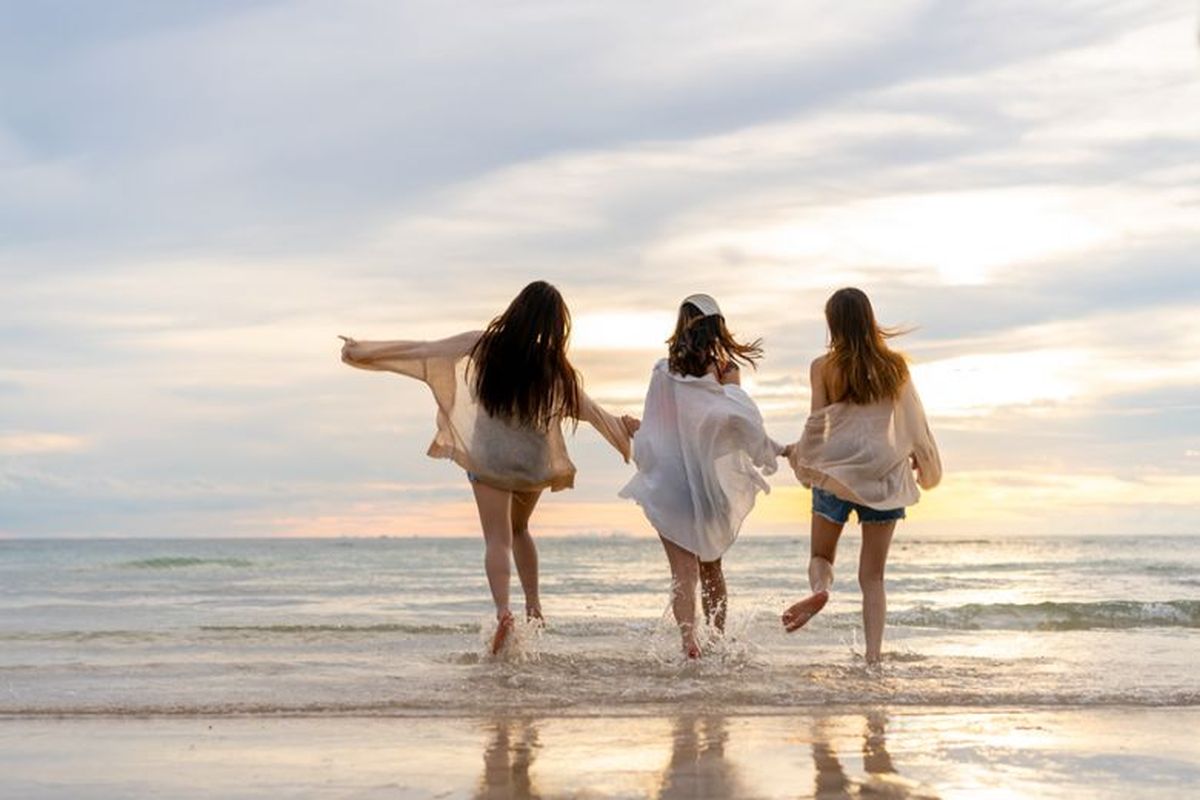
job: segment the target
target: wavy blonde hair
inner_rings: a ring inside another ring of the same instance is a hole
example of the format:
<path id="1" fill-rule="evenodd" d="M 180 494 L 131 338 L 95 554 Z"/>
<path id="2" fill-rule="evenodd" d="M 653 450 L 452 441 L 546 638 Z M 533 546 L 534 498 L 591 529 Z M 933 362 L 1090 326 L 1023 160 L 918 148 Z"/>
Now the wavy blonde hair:
<path id="1" fill-rule="evenodd" d="M 866 294 L 859 289 L 850 287 L 837 290 L 826 303 L 825 314 L 830 336 L 829 349 L 824 374 L 831 402 L 848 401 L 855 404 L 867 404 L 896 398 L 909 377 L 907 359 L 903 354 L 888 347 L 887 340 L 907 331 L 883 328 L 876 321 L 872 306 Z"/>

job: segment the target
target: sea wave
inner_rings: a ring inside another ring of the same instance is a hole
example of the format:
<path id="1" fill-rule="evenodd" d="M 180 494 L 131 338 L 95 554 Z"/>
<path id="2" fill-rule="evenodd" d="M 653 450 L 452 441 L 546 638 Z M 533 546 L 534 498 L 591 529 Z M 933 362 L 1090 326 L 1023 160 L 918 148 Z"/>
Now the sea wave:
<path id="1" fill-rule="evenodd" d="M 946 607 L 921 605 L 889 612 L 887 624 L 899 627 L 955 630 L 1077 631 L 1169 628 L 1200 629 L 1200 600 L 1174 600 L 1161 602 L 1132 601 L 969 604 Z M 178 628 L 30 630 L 0 631 L 0 641 L 84 642 L 109 640 L 131 643 L 171 640 L 184 643 L 226 638 L 332 640 L 402 636 L 433 637 L 476 636 L 494 624 L 486 618 L 459 622 L 407 621 L 366 623 L 312 622 L 308 623 L 214 624 Z M 576 618 L 550 621 L 540 635 L 571 640 L 594 638 L 610 640 L 631 637 L 633 642 L 663 627 L 663 619 Z M 779 627 L 774 613 L 756 612 L 742 617 L 743 634 L 755 636 Z M 821 614 L 819 625 L 849 630 L 861 623 L 858 610 Z"/>
<path id="2" fill-rule="evenodd" d="M 168 631 L 148 630 L 55 630 L 7 631 L 0 634 L 0 641 L 21 642 L 72 642 L 79 643 L 111 641 L 118 643 L 139 644 L 169 638 L 173 635 Z"/>
<path id="3" fill-rule="evenodd" d="M 166 556 L 132 560 L 118 563 L 114 566 L 119 568 L 138 569 L 175 569 L 202 566 L 216 566 L 242 568 L 253 566 L 253 561 L 237 558 L 210 558 L 175 556 Z"/>
<path id="4" fill-rule="evenodd" d="M 904 626 L 970 630 L 995 629 L 1012 630 L 1073 631 L 1101 629 L 1157 628 L 1161 627 L 1200 628 L 1200 600 L 1174 600 L 1161 602 L 1121 601 L 1087 602 L 1045 602 L 1029 604 L 1002 603 L 996 604 L 969 604 L 946 608 L 920 606 L 888 615 L 891 623 Z"/>
<path id="5" fill-rule="evenodd" d="M 236 716 L 478 716 L 490 713 L 536 714 L 548 717 L 589 717 L 655 715 L 677 711 L 682 704 L 695 713 L 732 713 L 755 715 L 787 714 L 802 709 L 877 706 L 929 709 L 1096 708 L 1100 707 L 1151 708 L 1200 706 L 1200 692 L 1184 690 L 1150 693 L 1129 691 L 1101 694 L 1079 691 L 1051 693 L 1010 691 L 982 694 L 958 691 L 872 692 L 843 691 L 795 695 L 782 692 L 727 689 L 719 699 L 694 689 L 668 696 L 635 693 L 619 697 L 566 699 L 558 695 L 545 699 L 525 695 L 519 704 L 511 700 L 458 702 L 441 697 L 388 700 L 336 700 L 309 702 L 269 701 L 265 702 L 69 703 L 38 705 L 0 704 L 0 717 L 139 716 L 188 716 L 211 717 Z"/>
<path id="6" fill-rule="evenodd" d="M 319 635 L 324 634 L 347 635 L 368 635 L 384 633 L 427 634 L 477 633 L 481 629 L 479 624 L 468 623 L 456 624 L 429 624 L 378 623 L 364 625 L 342 624 L 283 624 L 261 625 L 201 625 L 200 630 L 205 632 L 256 635 Z"/>

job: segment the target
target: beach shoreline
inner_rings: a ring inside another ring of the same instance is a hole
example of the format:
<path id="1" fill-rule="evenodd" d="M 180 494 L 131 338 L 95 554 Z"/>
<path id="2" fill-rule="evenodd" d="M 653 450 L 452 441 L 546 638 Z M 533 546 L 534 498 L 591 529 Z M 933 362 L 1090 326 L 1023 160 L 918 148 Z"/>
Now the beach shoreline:
<path id="1" fill-rule="evenodd" d="M 862 663 L 860 602 L 850 575 L 819 616 L 795 635 L 783 632 L 778 617 L 798 586 L 795 543 L 747 538 L 727 567 L 732 602 L 725 636 L 706 635 L 704 658 L 686 662 L 665 602 L 668 580 L 659 549 L 637 542 L 587 539 L 543 541 L 543 601 L 551 620 L 544 629 L 519 626 L 511 648 L 498 660 L 485 653 L 494 618 L 478 566 L 478 541 L 224 541 L 3 544 L 0 562 L 0 797 L 45 798 L 506 797 L 1115 797 L 1184 796 L 1200 785 L 1200 747 L 1186 733 L 1200 728 L 1200 603 L 1194 600 L 1200 538 L 1165 540 L 1063 537 L 1041 541 L 901 541 L 889 570 L 889 622 L 881 668 Z"/>
<path id="2" fill-rule="evenodd" d="M 1126 797 L 1178 795 L 1200 784 L 1200 743 L 1181 732 L 1200 728 L 1200 707 L 1020 708 L 842 708 L 735 713 L 678 710 L 673 714 L 443 716 L 279 715 L 197 716 L 0 716 L 0 795 L 27 798 L 142 796 L 255 798 L 289 796 L 422 798 L 537 797 L 724 797 L 728 798 L 815 797 Z"/>

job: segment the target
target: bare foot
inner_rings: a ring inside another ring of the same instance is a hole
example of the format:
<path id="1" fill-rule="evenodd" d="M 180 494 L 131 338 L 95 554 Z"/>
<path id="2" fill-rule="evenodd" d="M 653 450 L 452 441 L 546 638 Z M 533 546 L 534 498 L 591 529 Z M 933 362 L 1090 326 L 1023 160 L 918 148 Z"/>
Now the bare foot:
<path id="1" fill-rule="evenodd" d="M 497 655 L 503 649 L 514 626 L 514 620 L 511 612 L 506 612 L 498 618 L 498 624 L 492 641 L 491 650 L 491 655 Z"/>
<path id="2" fill-rule="evenodd" d="M 692 641 L 684 644 L 683 649 L 685 656 L 690 660 L 697 660 L 701 658 L 702 654 L 701 648 L 697 642 Z"/>
<path id="3" fill-rule="evenodd" d="M 531 624 L 536 628 L 545 628 L 545 621 L 540 606 L 531 606 L 527 605 L 525 613 L 526 622 Z"/>
<path id="4" fill-rule="evenodd" d="M 829 598 L 829 591 L 822 590 L 813 594 L 789 607 L 781 617 L 786 632 L 793 632 L 802 627 L 825 606 Z"/>

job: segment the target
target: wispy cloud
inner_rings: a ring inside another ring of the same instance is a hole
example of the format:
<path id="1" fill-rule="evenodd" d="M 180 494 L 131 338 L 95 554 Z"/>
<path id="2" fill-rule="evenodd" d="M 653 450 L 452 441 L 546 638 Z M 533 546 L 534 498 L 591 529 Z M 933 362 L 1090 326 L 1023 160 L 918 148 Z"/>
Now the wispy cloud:
<path id="1" fill-rule="evenodd" d="M 717 293 L 738 333 L 766 338 L 768 358 L 748 382 L 780 438 L 798 434 L 808 402 L 807 363 L 825 345 L 821 309 L 829 290 L 850 282 L 869 289 L 885 322 L 918 326 L 904 339 L 950 466 L 946 485 L 913 513 L 913 525 L 978 526 L 983 518 L 1011 521 L 1023 494 L 1116 530 L 1169 506 L 1156 526 L 1184 530 L 1200 509 L 1191 481 L 1200 444 L 1200 343 L 1195 336 L 1200 290 L 1194 255 L 1200 248 L 1200 105 L 1194 11 L 1169 2 L 971 2 L 654 4 L 513 2 L 468 15 L 443 4 L 348 2 L 331 16 L 326 5 L 295 0 L 257 3 L 109 3 L 64 22 L 50 9 L 28 4 L 13 12 L 0 42 L 0 278 L 0 530 L 10 535 L 459 532 L 474 522 L 458 469 L 423 457 L 433 426 L 426 390 L 401 378 L 348 372 L 337 362 L 335 333 L 374 337 L 436 337 L 483 324 L 531 277 L 558 282 L 576 313 L 575 356 L 595 397 L 633 411 L 670 328 L 674 303 L 696 289 Z M 585 517 L 608 529 L 644 529 L 636 512 L 613 497 L 629 471 L 586 429 L 574 441 L 580 488 L 548 505 L 543 521 L 553 532 L 577 529 Z M 750 527 L 791 531 L 806 515 L 804 495 L 782 474 Z"/>
<path id="2" fill-rule="evenodd" d="M 22 431 L 0 431 L 0 456 L 11 456 L 74 452 L 84 449 L 88 446 L 87 438 L 59 433 Z"/>

